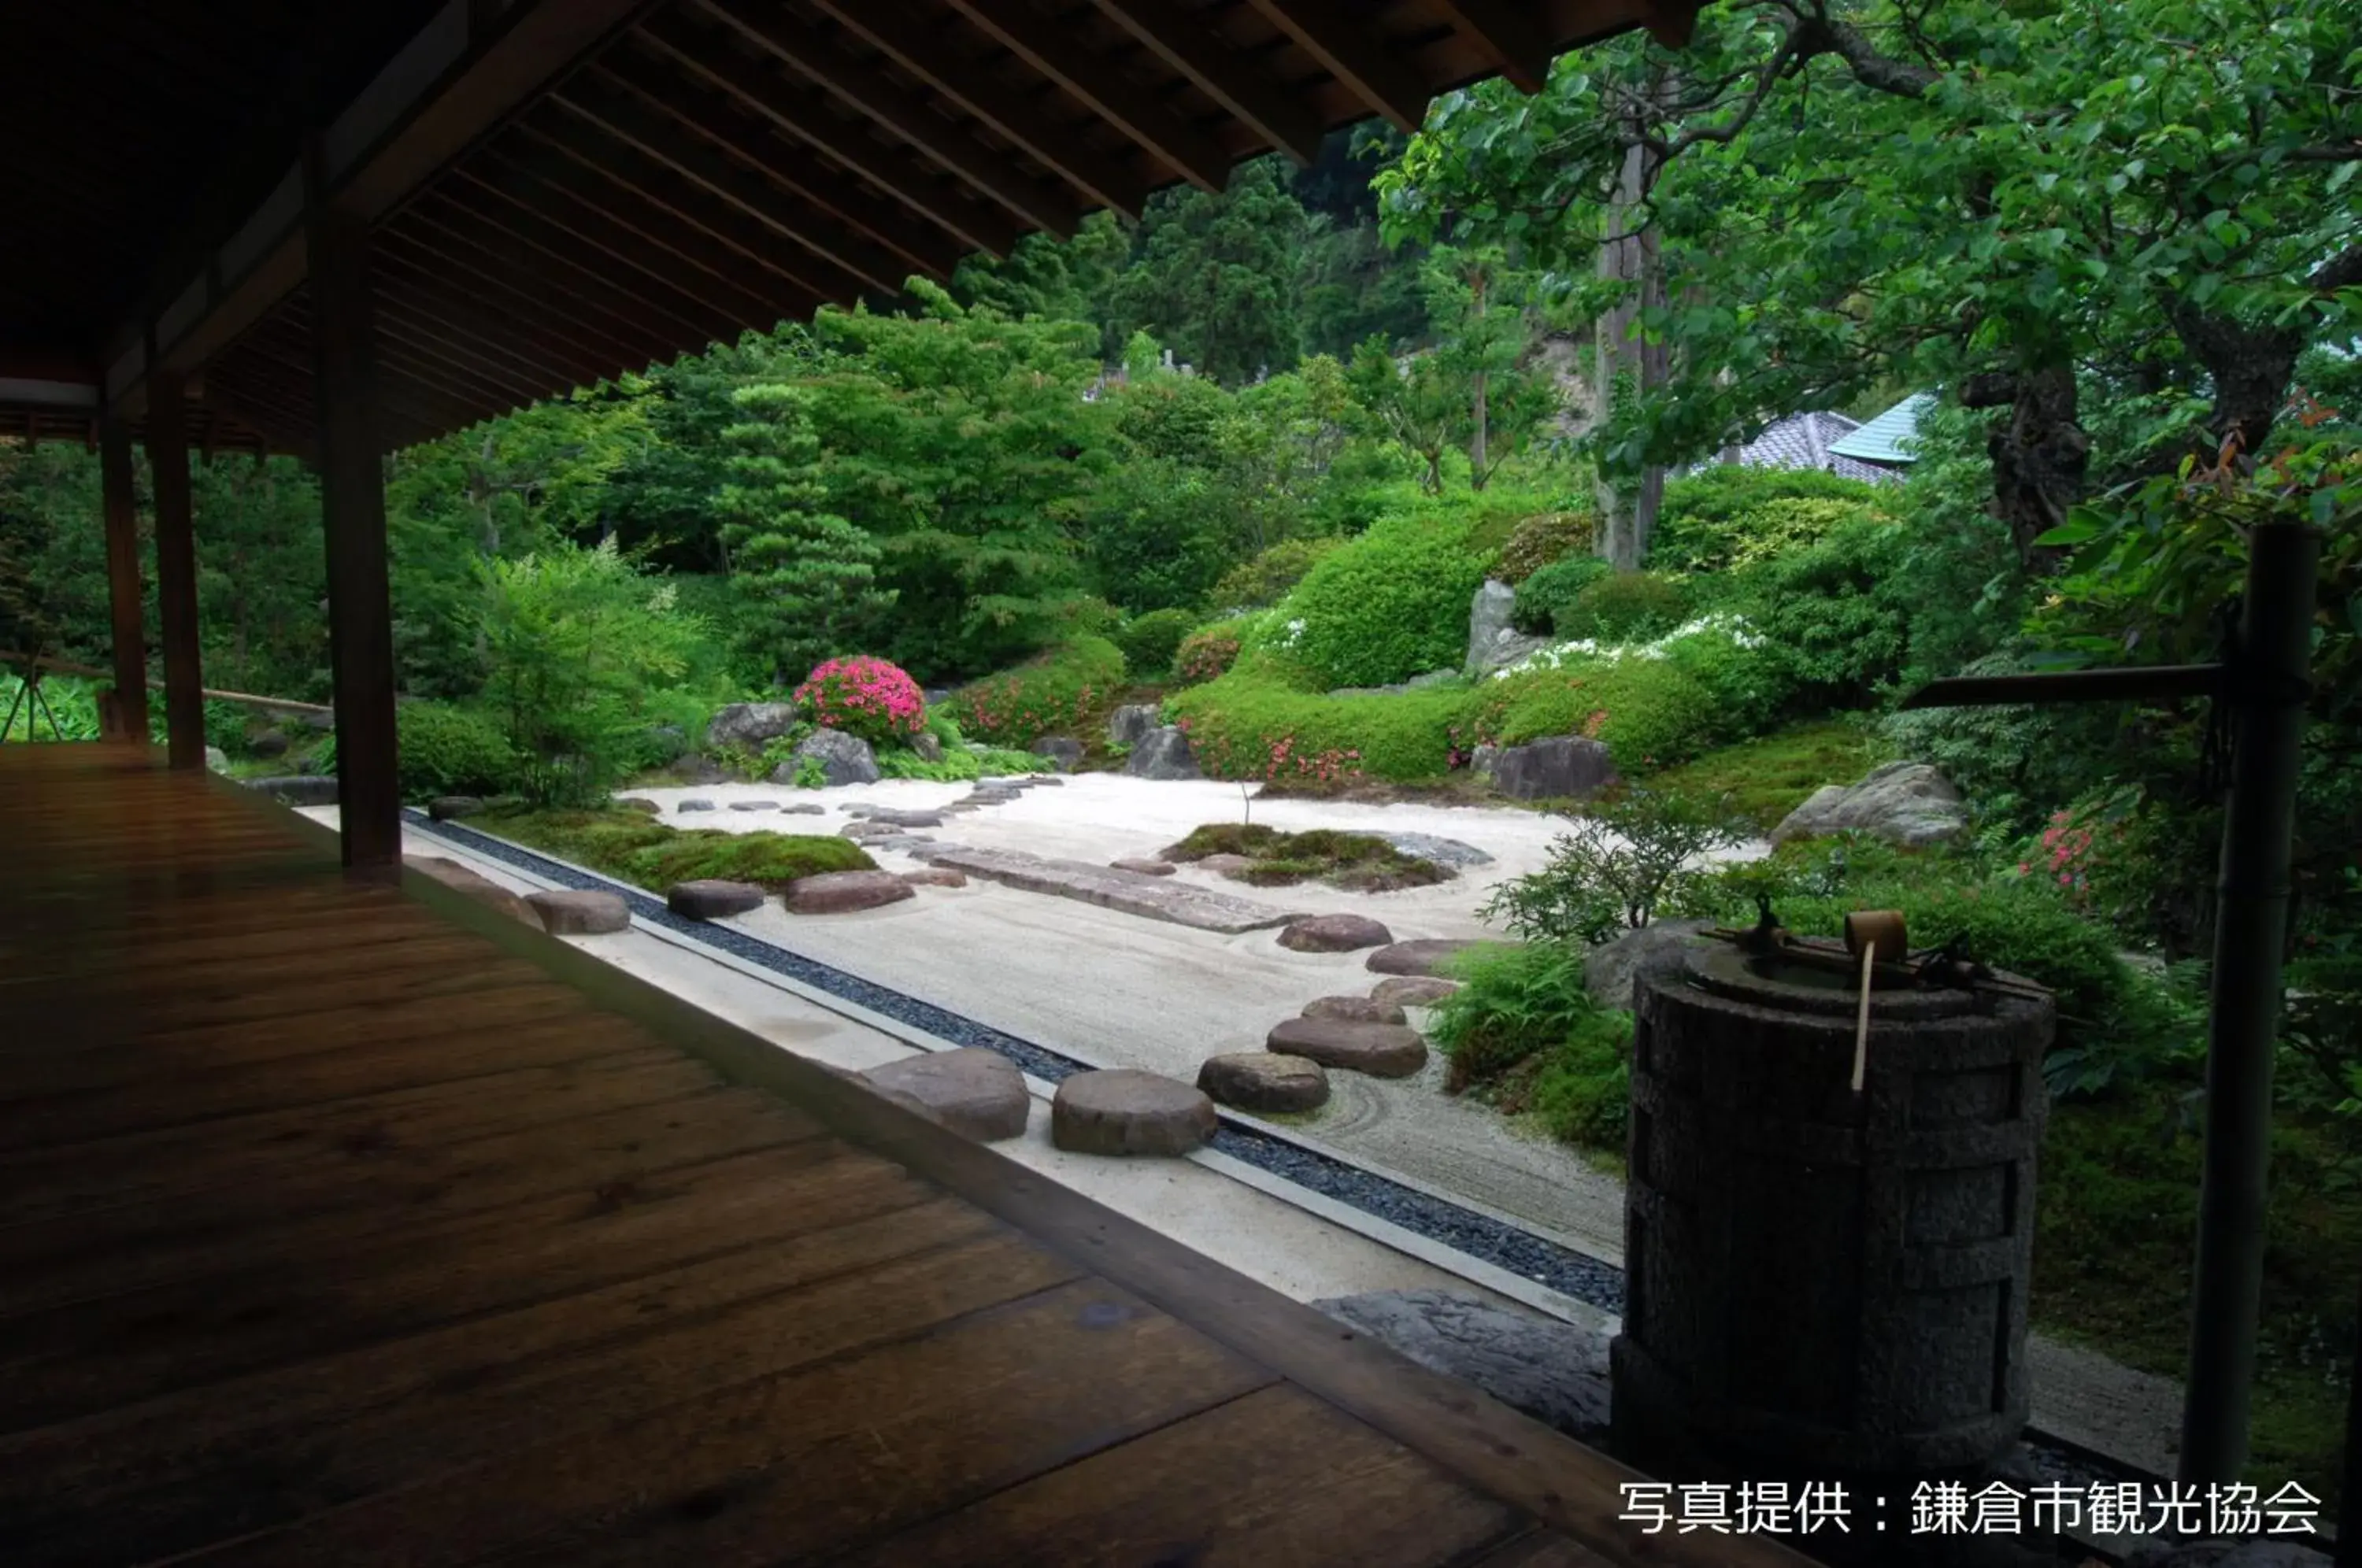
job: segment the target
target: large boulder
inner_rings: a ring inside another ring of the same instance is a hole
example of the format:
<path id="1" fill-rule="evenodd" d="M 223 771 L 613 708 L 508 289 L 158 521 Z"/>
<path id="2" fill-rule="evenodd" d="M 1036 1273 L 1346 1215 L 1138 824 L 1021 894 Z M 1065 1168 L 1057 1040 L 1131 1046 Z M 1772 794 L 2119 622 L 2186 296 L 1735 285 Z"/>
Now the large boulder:
<path id="1" fill-rule="evenodd" d="M 1045 758 L 1060 772 L 1070 772 L 1081 763 L 1085 754 L 1085 746 L 1078 741 L 1069 736 L 1049 735 L 1037 739 L 1031 748 L 1032 754 Z"/>
<path id="2" fill-rule="evenodd" d="M 1127 747 L 1135 746 L 1150 733 L 1159 727 L 1159 710 L 1155 704 L 1127 704 L 1115 709 L 1109 717 L 1108 727 L 1109 742 Z"/>
<path id="3" fill-rule="evenodd" d="M 1219 1119 L 1210 1099 L 1199 1089 L 1159 1075 L 1133 1069 L 1109 1069 L 1080 1072 L 1061 1082 L 1053 1101 L 1053 1141 L 1059 1148 L 1074 1152 L 1104 1154 L 1183 1155 L 1203 1145 L 1219 1128 Z"/>
<path id="4" fill-rule="evenodd" d="M 274 758 L 284 755 L 289 749 L 289 738 L 281 731 L 275 728 L 268 728 L 253 734 L 248 740 L 247 748 L 251 756 L 260 758 Z"/>
<path id="5" fill-rule="evenodd" d="M 631 926 L 631 910 L 623 894 L 604 889 L 539 890 L 526 896 L 526 902 L 535 910 L 546 932 L 558 935 L 582 935 L 613 933 L 626 930 Z"/>
<path id="6" fill-rule="evenodd" d="M 226 774 L 230 767 L 230 762 L 225 750 L 219 746 L 208 745 L 204 749 L 205 765 L 208 770 L 215 773 Z"/>
<path id="7" fill-rule="evenodd" d="M 1932 765 L 1903 760 L 1882 765 L 1852 787 L 1824 786 L 1780 823 L 1772 834 L 1774 845 L 1794 838 L 1820 836 L 1851 831 L 1865 833 L 1906 847 L 1919 848 L 1965 839 L 1970 830 L 1969 810 L 1961 792 Z"/>
<path id="8" fill-rule="evenodd" d="M 480 814 L 486 807 L 481 798 L 467 795 L 447 795 L 435 798 L 428 803 L 427 812 L 431 820 L 437 822 L 452 821 Z"/>
<path id="9" fill-rule="evenodd" d="M 763 889 L 751 883 L 709 878 L 675 883 L 667 892 L 667 904 L 671 912 L 690 919 L 709 920 L 744 913 L 760 907 L 766 896 Z"/>
<path id="10" fill-rule="evenodd" d="M 1587 799 L 1619 778 L 1608 748 L 1599 741 L 1580 736 L 1551 736 L 1522 745 L 1503 747 L 1492 760 L 1490 770 L 1496 790 L 1513 799 Z"/>
<path id="11" fill-rule="evenodd" d="M 1148 732 L 1133 746 L 1126 761 L 1124 771 L 1131 776 L 1160 780 L 1194 780 L 1201 777 L 1186 732 L 1177 726 L 1161 726 Z"/>
<path id="12" fill-rule="evenodd" d="M 818 759 L 828 785 L 842 786 L 877 782 L 882 777 L 870 745 L 855 736 L 823 726 L 799 742 L 787 759 L 771 776 L 772 783 L 793 783 L 804 759 Z"/>
<path id="13" fill-rule="evenodd" d="M 1278 944 L 1292 951 L 1313 953 L 1338 953 L 1385 946 L 1394 941 L 1391 932 L 1381 922 L 1365 915 L 1343 912 L 1300 916 L 1287 923 L 1278 935 Z"/>
<path id="14" fill-rule="evenodd" d="M 539 932 L 546 928 L 540 915 L 522 897 L 458 862 L 437 856 L 406 856 L 403 866 Z"/>
<path id="15" fill-rule="evenodd" d="M 679 783 L 694 787 L 710 786 L 726 781 L 729 776 L 726 771 L 712 759 L 697 753 L 678 759 L 668 770 L 670 777 Z"/>
<path id="16" fill-rule="evenodd" d="M 789 882 L 783 900 L 789 913 L 811 915 L 855 911 L 914 898 L 912 886 L 892 873 L 877 870 L 856 870 L 808 876 Z"/>
<path id="17" fill-rule="evenodd" d="M 1317 1109 L 1328 1100 L 1330 1091 L 1325 1068 L 1307 1057 L 1264 1052 L 1218 1055 L 1202 1063 L 1197 1087 L 1218 1103 L 1252 1112 L 1302 1112 Z"/>
<path id="18" fill-rule="evenodd" d="M 1378 834 L 1398 852 L 1449 868 L 1473 867 L 1492 864 L 1495 857 L 1484 850 L 1461 841 L 1421 833 L 1395 832 Z"/>
<path id="19" fill-rule="evenodd" d="M 1499 1308 L 1480 1299 L 1435 1289 L 1383 1292 L 1313 1302 L 1313 1308 L 1393 1348 L 1413 1362 L 1471 1385 L 1502 1403 L 1578 1441 L 1596 1442 L 1606 1435 L 1610 1409 L 1607 1336 L 1597 1331 Z"/>
<path id="20" fill-rule="evenodd" d="M 1700 935 L 1715 924 L 1710 920 L 1660 920 L 1648 926 L 1628 932 L 1591 950 L 1584 961 L 1584 984 L 1593 999 L 1607 1009 L 1628 1010 L 1634 1008 L 1636 986 L 1640 977 L 1678 970 L 1689 951 L 1707 944 Z"/>
<path id="21" fill-rule="evenodd" d="M 1267 1033 L 1267 1051 L 1306 1057 L 1329 1067 L 1357 1071 L 1374 1077 L 1396 1078 L 1414 1076 L 1426 1065 L 1429 1054 L 1426 1041 L 1417 1031 L 1402 1025 L 1325 1018 L 1297 1018 L 1285 1020 Z"/>
<path id="22" fill-rule="evenodd" d="M 768 742 L 789 733 L 800 721 L 800 712 L 794 704 L 772 702 L 742 702 L 726 705 L 715 712 L 707 727 L 706 739 L 710 746 L 730 745 L 758 754 Z"/>
<path id="23" fill-rule="evenodd" d="M 1472 600 L 1468 645 L 1462 671 L 1470 677 L 1483 676 L 1518 661 L 1548 644 L 1549 639 L 1518 633 L 1511 624 L 1516 595 L 1513 586 L 1490 579 L 1480 587 Z"/>
<path id="24" fill-rule="evenodd" d="M 978 1142 L 996 1142 L 1023 1134 L 1032 1101 L 1021 1070 L 1007 1058 L 987 1048 L 967 1047 L 917 1055 L 868 1069 L 863 1076 L 871 1084 L 896 1096 L 906 1096 L 925 1109 L 935 1121 L 961 1135 Z"/>
<path id="25" fill-rule="evenodd" d="M 923 762 L 937 763 L 943 760 L 944 754 L 942 743 L 938 737 L 932 733 L 922 732 L 911 737 L 909 744 L 911 751 Z"/>

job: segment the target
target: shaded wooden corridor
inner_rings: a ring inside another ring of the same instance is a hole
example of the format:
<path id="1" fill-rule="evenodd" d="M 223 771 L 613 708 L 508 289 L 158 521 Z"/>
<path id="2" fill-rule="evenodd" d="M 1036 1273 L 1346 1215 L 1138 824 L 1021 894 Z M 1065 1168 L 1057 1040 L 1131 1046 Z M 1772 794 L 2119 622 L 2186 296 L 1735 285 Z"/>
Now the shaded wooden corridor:
<path id="1" fill-rule="evenodd" d="M 1743 1541 L 1631 1537 L 1606 1460 L 847 1083 L 413 877 L 400 886 L 348 880 L 320 830 L 220 780 L 163 770 L 129 747 L 0 747 L 0 1560 L 17 1568 L 196 1557 L 206 1563 L 657 1562 L 1513 1564 L 1794 1561 Z"/>

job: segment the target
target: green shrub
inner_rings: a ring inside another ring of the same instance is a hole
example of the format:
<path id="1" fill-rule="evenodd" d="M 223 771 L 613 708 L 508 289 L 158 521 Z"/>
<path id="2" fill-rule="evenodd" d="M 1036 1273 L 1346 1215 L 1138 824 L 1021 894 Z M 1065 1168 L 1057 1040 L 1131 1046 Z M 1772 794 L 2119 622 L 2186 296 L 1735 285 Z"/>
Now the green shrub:
<path id="1" fill-rule="evenodd" d="M 1907 609 L 1887 585 L 1898 569 L 1907 542 L 1906 530 L 1872 513 L 1839 525 L 1808 546 L 1735 569 L 1722 586 L 1721 603 L 1741 614 L 1763 638 L 1762 657 L 1785 681 L 1799 707 L 1811 711 L 1861 705 L 1900 672 L 1910 644 Z"/>
<path id="2" fill-rule="evenodd" d="M 396 710 L 399 784 L 403 799 L 414 801 L 451 794 L 497 795 L 519 789 L 523 774 L 520 760 L 497 718 L 482 712 L 439 703 L 420 701 L 400 704 Z"/>
<path id="3" fill-rule="evenodd" d="M 1513 618 L 1518 629 L 1532 634 L 1546 634 L 1558 630 L 1562 621 L 1571 627 L 1574 602 L 1583 591 L 1611 573 L 1609 563 L 1596 557 L 1582 556 L 1566 558 L 1540 568 L 1518 586 Z"/>
<path id="4" fill-rule="evenodd" d="M 1311 569 L 1264 627 L 1265 644 L 1306 666 L 1328 688 L 1384 686 L 1438 668 L 1458 668 L 1465 646 L 1470 601 L 1485 577 L 1485 560 L 1471 547 L 1464 525 L 1388 520 L 1328 556 Z"/>
<path id="5" fill-rule="evenodd" d="M 892 778 L 912 778 L 938 782 L 966 782 L 983 777 L 983 765 L 977 756 L 964 747 L 945 750 L 939 760 L 928 761 L 911 751 L 900 749 L 877 753 L 876 759 L 882 777 Z"/>
<path id="6" fill-rule="evenodd" d="M 1285 539 L 1227 570 L 1216 584 L 1211 596 L 1216 606 L 1238 610 L 1264 608 L 1278 602 L 1318 562 L 1347 542 L 1340 537 Z"/>
<path id="7" fill-rule="evenodd" d="M 1261 617 L 1245 615 L 1206 626 L 1187 635 L 1177 646 L 1174 661 L 1174 678 L 1184 684 L 1195 684 L 1214 679 L 1228 672 L 1235 664 L 1247 638 L 1254 632 Z"/>
<path id="8" fill-rule="evenodd" d="M 1597 1007 L 1584 984 L 1580 949 L 1558 943 L 1541 943 L 1485 953 L 1462 964 L 1462 988 L 1438 1004 L 1429 1032 L 1448 1060 L 1446 1088 L 1453 1092 L 1475 1092 L 1507 1113 L 1533 1112 L 1551 1135 L 1577 1145 L 1621 1152 L 1627 1119 L 1630 1022 L 1628 1014 Z"/>
<path id="9" fill-rule="evenodd" d="M 1168 701 L 1168 712 L 1187 734 L 1199 767 L 1209 777 L 1226 779 L 1319 780 L 1363 774 L 1399 781 L 1440 778 L 1451 767 L 1451 729 L 1466 693 L 1447 688 L 1394 695 L 1332 697 L 1290 686 L 1268 664 L 1250 663 L 1211 682 L 1186 689 Z"/>
<path id="10" fill-rule="evenodd" d="M 674 829 L 635 812 L 611 809 L 597 811 L 546 811 L 492 814 L 478 820 L 488 832 L 552 853 L 658 893 L 679 881 L 714 878 L 749 882 L 777 892 L 801 877 L 876 867 L 861 847 L 842 837 Z"/>
<path id="11" fill-rule="evenodd" d="M 1890 497 L 1874 485 L 1815 470 L 1761 469 L 1725 464 L 1668 484 L 1650 544 L 1648 564 L 1654 569 L 1679 572 L 1711 572 L 1805 546 L 1839 525 L 1867 514 L 1882 515 Z"/>
<path id="12" fill-rule="evenodd" d="M 1585 512 L 1551 512 L 1532 516 L 1518 524 L 1500 550 L 1494 568 L 1494 576 L 1506 582 L 1519 586 L 1542 569 L 1573 559 L 1587 558 L 1595 546 L 1596 518 Z"/>
<path id="13" fill-rule="evenodd" d="M 0 720 L 14 719 L 6 738 L 11 744 L 35 740 L 96 741 L 102 734 L 94 684 L 81 679 L 48 674 L 37 688 L 40 707 L 27 694 L 24 680 L 15 673 L 0 672 Z M 161 703 L 151 703 L 151 712 L 160 714 Z"/>
<path id="14" fill-rule="evenodd" d="M 963 733 L 999 745 L 1028 746 L 1046 734 L 1084 734 L 1121 695 L 1126 669 L 1125 655 L 1112 643 L 1097 636 L 1083 636 L 1061 645 L 1012 669 L 964 687 L 947 701 Z"/>
<path id="15" fill-rule="evenodd" d="M 1594 574 L 1591 581 L 1581 586 L 1553 622 L 1557 635 L 1619 642 L 1655 636 L 1681 625 L 1689 612 L 1692 596 L 1683 581 L 1656 573 L 1647 571 Z"/>
<path id="16" fill-rule="evenodd" d="M 1668 659 L 1632 657 L 1614 662 L 1571 663 L 1558 669 L 1541 668 L 1485 681 L 1466 698 L 1453 739 L 1465 744 L 1518 745 L 1553 735 L 1581 734 L 1605 742 L 1621 770 L 1632 772 L 1664 767 L 1696 755 L 1711 740 L 1721 719 L 1711 692 Z"/>
<path id="17" fill-rule="evenodd" d="M 1180 608 L 1150 612 L 1127 623 L 1114 638 L 1124 656 L 1127 670 L 1134 680 L 1161 680 L 1173 668 L 1180 645 L 1197 624 L 1197 616 Z"/>
<path id="18" fill-rule="evenodd" d="M 1673 899 L 1698 873 L 1694 863 L 1704 855 L 1739 841 L 1722 804 L 1667 792 L 1628 789 L 1613 796 L 1553 842 L 1544 870 L 1500 883 L 1479 913 L 1529 941 L 1605 943 L 1624 930 L 1648 926 L 1660 905 Z"/>

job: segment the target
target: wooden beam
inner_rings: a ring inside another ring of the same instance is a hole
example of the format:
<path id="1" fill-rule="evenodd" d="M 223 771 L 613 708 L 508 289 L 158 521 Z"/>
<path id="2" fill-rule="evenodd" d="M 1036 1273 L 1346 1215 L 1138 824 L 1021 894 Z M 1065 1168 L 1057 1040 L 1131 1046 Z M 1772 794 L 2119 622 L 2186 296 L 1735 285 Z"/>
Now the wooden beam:
<path id="1" fill-rule="evenodd" d="M 330 205 L 315 174 L 307 202 L 307 236 L 313 315 L 314 381 L 318 409 L 319 466 L 326 537 L 342 859 L 349 869 L 399 866 L 401 833 L 387 537 L 377 413 L 379 370 L 372 316 L 368 220 Z M 318 169 L 316 146 L 308 163 Z"/>
<path id="2" fill-rule="evenodd" d="M 122 739 L 145 746 L 149 736 L 142 587 L 133 470 L 128 433 L 119 416 L 103 415 L 99 425 L 102 487 L 112 636 L 112 660 L 116 720 Z"/>
<path id="3" fill-rule="evenodd" d="M 1408 66 L 1388 50 L 1366 7 L 1350 7 L 1335 0 L 1248 0 L 1254 9 L 1298 42 L 1321 66 L 1372 109 L 1408 134 L 1420 129 L 1431 94 Z"/>
<path id="4" fill-rule="evenodd" d="M 774 60 L 899 138 L 926 159 L 1024 223 L 1064 238 L 1072 236 L 1080 220 L 1080 210 L 1063 191 L 1039 184 L 875 67 L 854 59 L 815 29 L 799 25 L 776 6 L 756 6 L 745 0 L 694 0 L 705 13 Z M 639 35 L 658 44 L 691 68 L 772 114 L 782 105 L 777 75 L 726 47 L 718 50 L 678 20 L 657 16 L 642 26 Z M 905 173 L 884 188 L 977 248 L 1004 254 L 1014 237 L 1003 226 L 979 224 L 947 204 L 943 192 L 927 192 Z M 793 111 L 797 120 L 813 122 L 831 140 L 813 142 L 873 180 L 869 168 L 847 159 L 833 144 L 848 143 L 873 166 L 882 163 L 854 127 L 830 124 L 830 117 L 809 107 Z"/>
<path id="5" fill-rule="evenodd" d="M 182 377 L 167 370 L 150 376 L 146 430 L 154 513 L 169 764 L 175 770 L 203 770 L 205 763 L 195 554 Z"/>
<path id="6" fill-rule="evenodd" d="M 447 319 L 485 337 L 505 336 L 549 362 L 569 367 L 580 384 L 589 384 L 649 360 L 651 349 L 628 326 L 611 324 L 603 310 L 557 286 L 529 289 L 477 249 L 449 236 L 421 232 L 424 226 L 409 222 L 374 235 L 378 276 L 436 302 Z"/>
<path id="7" fill-rule="evenodd" d="M 1432 5 L 1494 58 L 1507 79 L 1521 91 L 1531 94 L 1543 89 L 1556 51 L 1529 12 L 1506 0 L 1429 0 Z"/>
<path id="8" fill-rule="evenodd" d="M 1314 113 L 1193 14 L 1182 11 L 1165 0 L 1096 0 L 1098 8 L 1167 65 L 1184 75 L 1274 148 L 1287 154 L 1300 166 L 1310 164 L 1325 133 Z"/>
<path id="9" fill-rule="evenodd" d="M 1087 197 L 1135 220 L 1142 213 L 1147 183 L 1133 171 L 1090 147 L 1083 126 L 1054 119 L 1035 102 L 999 83 L 982 64 L 966 56 L 908 9 L 866 0 L 811 0 L 813 6 L 1059 175 Z"/>
<path id="10" fill-rule="evenodd" d="M 1097 57 L 1039 12 L 1017 0 L 950 0 L 955 9 L 985 33 L 1198 188 L 1218 193 L 1227 186 L 1232 160 L 1214 138 L 1135 83 L 1119 80 L 1103 59 Z"/>

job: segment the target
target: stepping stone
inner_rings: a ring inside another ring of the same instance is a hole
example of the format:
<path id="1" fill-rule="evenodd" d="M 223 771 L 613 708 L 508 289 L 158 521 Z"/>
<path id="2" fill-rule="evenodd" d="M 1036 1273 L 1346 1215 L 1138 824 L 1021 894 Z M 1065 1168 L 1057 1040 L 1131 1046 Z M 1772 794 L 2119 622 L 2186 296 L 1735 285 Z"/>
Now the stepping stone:
<path id="1" fill-rule="evenodd" d="M 402 864 L 536 931 L 545 929 L 540 916 L 522 897 L 457 861 L 436 856 L 405 857 Z"/>
<path id="2" fill-rule="evenodd" d="M 623 797 L 615 800 L 613 804 L 617 808 L 639 812 L 652 816 L 661 816 L 663 808 L 657 801 L 642 797 Z"/>
<path id="3" fill-rule="evenodd" d="M 1331 913 L 1301 917 L 1288 923 L 1277 939 L 1280 945 L 1292 951 L 1316 953 L 1336 953 L 1384 946 L 1394 942 L 1392 934 L 1384 924 L 1370 917 L 1351 913 Z"/>
<path id="4" fill-rule="evenodd" d="M 1216 1101 L 1244 1110 L 1261 1112 L 1300 1112 L 1317 1109 L 1330 1099 L 1330 1087 L 1326 1071 L 1319 1063 L 1299 1055 L 1264 1052 L 1226 1054 L 1209 1058 L 1202 1065 L 1198 1081 L 1198 1088 Z"/>
<path id="5" fill-rule="evenodd" d="M 859 820 L 848 823 L 839 830 L 838 836 L 857 841 L 865 841 L 895 836 L 899 830 L 890 825 L 868 820 Z"/>
<path id="6" fill-rule="evenodd" d="M 898 1097 L 907 1097 L 952 1131 L 977 1142 L 994 1142 L 1021 1135 L 1025 1131 L 1032 1099 L 1020 1069 L 1010 1060 L 988 1049 L 969 1047 L 918 1055 L 869 1069 L 861 1076 L 869 1083 Z"/>
<path id="7" fill-rule="evenodd" d="M 1235 854 L 1220 853 L 1201 857 L 1191 863 L 1200 869 L 1228 877 L 1242 872 L 1254 863 L 1251 857 Z"/>
<path id="8" fill-rule="evenodd" d="M 743 913 L 760 907 L 766 897 L 763 889 L 754 884 L 721 879 L 698 879 L 674 884 L 667 893 L 668 907 L 672 912 L 690 919 L 708 920 Z"/>
<path id="9" fill-rule="evenodd" d="M 437 822 L 450 821 L 480 814 L 484 809 L 484 801 L 480 798 L 462 794 L 435 798 L 427 806 L 427 812 L 431 820 Z"/>
<path id="10" fill-rule="evenodd" d="M 715 811 L 715 803 L 711 800 L 701 798 L 684 800 L 677 803 L 676 811 L 680 813 L 701 812 Z"/>
<path id="11" fill-rule="evenodd" d="M 1113 869 L 1151 877 L 1167 877 L 1175 874 L 1175 867 L 1167 861 L 1145 858 L 1124 858 L 1110 863 Z"/>
<path id="12" fill-rule="evenodd" d="M 822 874 L 800 878 L 789 883 L 783 901 L 789 913 L 810 915 L 852 912 L 914 898 L 912 886 L 890 873 L 872 869 Z"/>
<path id="13" fill-rule="evenodd" d="M 966 888 L 968 879 L 962 872 L 936 867 L 926 867 L 920 869 L 900 873 L 900 879 L 913 886 L 933 886 L 949 888 Z"/>
<path id="14" fill-rule="evenodd" d="M 537 891 L 526 896 L 526 901 L 538 914 L 544 928 L 552 934 L 566 935 L 604 934 L 627 930 L 632 922 L 629 904 L 622 894 L 602 889 Z"/>
<path id="15" fill-rule="evenodd" d="M 908 810 L 890 808 L 875 808 L 864 813 L 868 821 L 901 828 L 938 827 L 944 825 L 941 812 L 931 810 Z"/>
<path id="16" fill-rule="evenodd" d="M 1404 1025 L 1406 1017 L 1403 1008 L 1396 1003 L 1362 997 L 1325 997 L 1306 1005 L 1301 1016 L 1309 1019 L 1326 1018 L 1362 1022 Z"/>
<path id="17" fill-rule="evenodd" d="M 782 806 L 778 809 L 785 814 L 813 815 L 826 815 L 826 807 L 813 803 L 796 803 Z"/>
<path id="18" fill-rule="evenodd" d="M 1295 911 L 1175 879 L 1140 877 L 1087 862 L 1057 859 L 1014 851 L 977 849 L 950 845 L 927 845 L 913 853 L 928 863 L 1022 889 L 1073 899 L 1125 912 L 1226 934 L 1279 926 L 1295 917 Z"/>
<path id="19" fill-rule="evenodd" d="M 778 802 L 766 800 L 732 802 L 728 808 L 734 812 L 771 812 L 778 809 Z"/>
<path id="20" fill-rule="evenodd" d="M 1220 1121 L 1211 1100 L 1198 1089 L 1156 1074 L 1132 1069 L 1081 1071 L 1059 1085 L 1053 1102 L 1052 1139 L 1057 1147 L 1072 1152 L 1116 1155 L 1184 1155 L 1203 1145 L 1218 1129 Z"/>
<path id="21" fill-rule="evenodd" d="M 1402 976 L 1381 980 L 1374 988 L 1370 995 L 1374 1000 L 1407 1008 L 1429 1006 L 1456 992 L 1460 988 L 1460 983 L 1436 977 L 1418 976 Z"/>
<path id="22" fill-rule="evenodd" d="M 1026 788 L 1063 788 L 1066 781 L 1062 778 L 1041 776 L 1034 776 L 1022 780 Z"/>
<path id="23" fill-rule="evenodd" d="M 1428 1060 L 1428 1043 L 1417 1031 L 1402 1025 L 1356 1021 L 1330 1018 L 1297 1018 L 1284 1021 L 1271 1030 L 1266 1042 L 1269 1051 L 1305 1056 L 1326 1066 L 1352 1070 L 1380 1077 L 1407 1077 L 1419 1072 Z"/>
<path id="24" fill-rule="evenodd" d="M 1478 947 L 1505 948 L 1511 944 L 1470 939 L 1420 939 L 1392 944 L 1370 955 L 1364 966 L 1373 973 L 1432 977 L 1437 965 L 1456 955 Z"/>
<path id="25" fill-rule="evenodd" d="M 864 841 L 866 847 L 874 851 L 893 851 L 911 853 L 922 847 L 932 845 L 935 842 L 930 835 L 914 834 L 898 834 L 888 836 L 870 838 Z"/>

